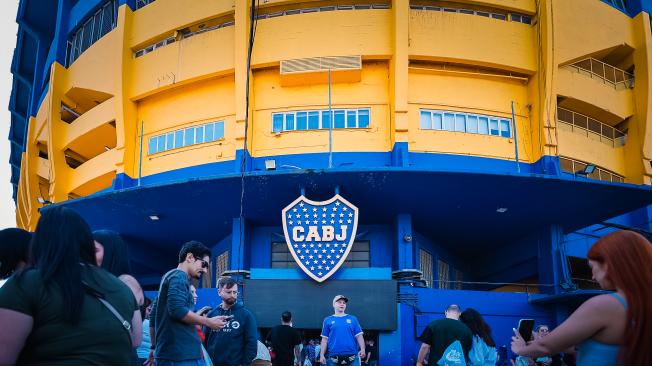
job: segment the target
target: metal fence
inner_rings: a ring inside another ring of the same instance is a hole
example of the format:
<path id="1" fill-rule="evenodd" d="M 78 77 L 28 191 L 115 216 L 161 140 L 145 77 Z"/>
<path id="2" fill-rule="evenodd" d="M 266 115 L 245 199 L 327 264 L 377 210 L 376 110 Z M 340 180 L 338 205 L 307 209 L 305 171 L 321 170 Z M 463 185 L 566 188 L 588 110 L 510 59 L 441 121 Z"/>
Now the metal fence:
<path id="1" fill-rule="evenodd" d="M 594 137 L 605 143 L 609 144 L 613 147 L 624 146 L 626 134 L 623 132 L 613 127 L 587 116 L 558 106 L 557 111 L 557 118 L 559 122 L 569 125 L 573 131 L 577 131 L 584 132 L 587 137 Z"/>
<path id="2" fill-rule="evenodd" d="M 579 71 L 588 72 L 593 77 L 598 77 L 605 83 L 611 84 L 616 88 L 620 87 L 633 88 L 634 84 L 634 75 L 625 71 L 596 59 L 591 58 L 587 58 L 569 65 Z"/>
<path id="3" fill-rule="evenodd" d="M 611 182 L 615 182 L 624 183 L 624 177 L 603 168 L 597 166 L 592 173 L 587 175 L 588 178 Z M 570 173 L 574 174 L 585 169 L 589 163 L 584 162 L 565 157 L 560 156 L 560 164 L 561 170 Z"/>

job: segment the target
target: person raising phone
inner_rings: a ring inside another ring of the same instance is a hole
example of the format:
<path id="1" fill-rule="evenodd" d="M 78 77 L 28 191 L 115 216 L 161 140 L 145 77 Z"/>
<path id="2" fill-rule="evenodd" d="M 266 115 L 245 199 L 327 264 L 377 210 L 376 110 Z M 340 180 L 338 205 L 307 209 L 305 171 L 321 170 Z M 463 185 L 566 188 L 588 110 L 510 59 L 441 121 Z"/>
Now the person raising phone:
<path id="1" fill-rule="evenodd" d="M 621 365 L 636 366 L 652 365 L 652 355 L 649 351 L 652 347 L 652 265 L 652 247 L 649 241 L 639 234 L 631 231 L 620 231 L 606 235 L 595 243 L 588 253 L 588 261 L 594 278 L 603 289 L 616 291 L 612 293 L 596 296 L 586 301 L 564 322 L 547 336 L 527 344 L 516 331 L 511 346 L 514 353 L 535 357 L 556 354 L 577 346 L 578 350 L 577 366 Z"/>

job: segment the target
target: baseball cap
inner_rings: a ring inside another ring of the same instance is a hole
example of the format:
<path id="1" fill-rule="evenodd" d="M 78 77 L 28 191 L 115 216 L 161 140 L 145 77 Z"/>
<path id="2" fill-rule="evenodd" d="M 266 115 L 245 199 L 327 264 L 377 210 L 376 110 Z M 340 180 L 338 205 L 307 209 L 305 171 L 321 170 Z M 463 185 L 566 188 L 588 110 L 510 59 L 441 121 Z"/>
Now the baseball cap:
<path id="1" fill-rule="evenodd" d="M 338 300 L 342 299 L 347 303 L 349 302 L 348 298 L 343 295 L 336 295 L 333 300 L 333 303 L 337 302 Z"/>

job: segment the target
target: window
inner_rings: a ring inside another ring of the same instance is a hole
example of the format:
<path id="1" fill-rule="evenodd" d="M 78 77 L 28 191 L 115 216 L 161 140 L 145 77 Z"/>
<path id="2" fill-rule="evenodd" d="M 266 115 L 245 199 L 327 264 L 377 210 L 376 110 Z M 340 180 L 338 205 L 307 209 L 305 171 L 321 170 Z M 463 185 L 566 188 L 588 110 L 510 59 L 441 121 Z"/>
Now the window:
<path id="1" fill-rule="evenodd" d="M 449 264 L 441 260 L 438 260 L 438 288 L 443 289 L 448 289 L 449 287 Z"/>
<path id="2" fill-rule="evenodd" d="M 466 113 L 432 110 L 420 110 L 420 123 L 421 129 L 429 130 L 429 129 L 489 135 L 511 138 L 511 120 L 495 117 Z"/>
<path id="3" fill-rule="evenodd" d="M 420 248 L 420 257 L 419 255 L 420 263 L 420 270 L 422 273 L 422 278 L 427 283 L 425 283 L 427 287 L 433 287 L 433 268 L 432 255 L 428 252 Z"/>
<path id="4" fill-rule="evenodd" d="M 370 267 L 370 241 L 355 241 L 345 261 L 340 268 L 366 268 Z M 299 268 L 291 253 L 290 253 L 286 242 L 272 242 L 271 268 Z"/>
<path id="5" fill-rule="evenodd" d="M 274 113 L 272 115 L 272 131 L 276 133 L 300 130 L 309 130 L 328 129 L 330 125 L 330 115 L 328 110 L 322 110 L 318 111 L 293 111 Z M 333 109 L 333 128 L 368 128 L 370 124 L 370 109 Z"/>
<path id="6" fill-rule="evenodd" d="M 153 3 L 156 0 L 136 0 L 136 10 L 140 9 L 149 4 Z"/>
<path id="7" fill-rule="evenodd" d="M 97 10 L 88 16 L 88 18 L 81 22 L 82 26 L 77 29 L 67 41 L 66 58 L 66 66 L 70 66 L 82 53 L 102 37 L 116 27 L 117 19 L 118 0 L 108 0 Z"/>
<path id="8" fill-rule="evenodd" d="M 224 272 L 228 271 L 229 267 L 228 265 L 229 259 L 229 253 L 230 252 L 226 251 L 216 257 L 215 264 L 216 262 L 215 268 L 216 266 L 216 275 L 218 279 Z"/>
<path id="9" fill-rule="evenodd" d="M 224 121 L 216 122 L 177 130 L 161 135 L 150 137 L 148 141 L 148 154 L 150 155 L 165 151 L 198 144 L 219 140 L 224 138 Z"/>

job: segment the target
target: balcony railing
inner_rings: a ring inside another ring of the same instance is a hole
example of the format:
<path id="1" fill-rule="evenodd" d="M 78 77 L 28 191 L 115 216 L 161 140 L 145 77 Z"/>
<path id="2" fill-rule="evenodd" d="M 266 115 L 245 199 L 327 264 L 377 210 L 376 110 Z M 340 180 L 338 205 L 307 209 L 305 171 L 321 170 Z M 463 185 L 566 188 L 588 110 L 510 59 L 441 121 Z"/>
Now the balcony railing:
<path id="1" fill-rule="evenodd" d="M 624 183 L 624 177 L 608 170 L 600 167 L 596 166 L 592 173 L 587 175 L 588 178 L 611 182 Z M 589 163 L 584 162 L 569 158 L 560 156 L 560 166 L 562 171 L 574 174 L 585 169 Z"/>
<path id="2" fill-rule="evenodd" d="M 587 116 L 564 108 L 558 107 L 557 110 L 557 118 L 559 122 L 570 125 L 573 131 L 577 130 L 585 133 L 587 137 L 597 137 L 600 141 L 612 146 L 613 147 L 624 146 L 626 134 L 619 130 L 613 127 Z"/>
<path id="3" fill-rule="evenodd" d="M 616 88 L 633 88 L 634 84 L 634 75 L 598 60 L 591 58 L 587 58 L 569 65 L 569 66 L 576 69 L 579 71 L 588 72 L 592 78 L 596 77 L 600 79 L 605 83 L 613 85 Z"/>

